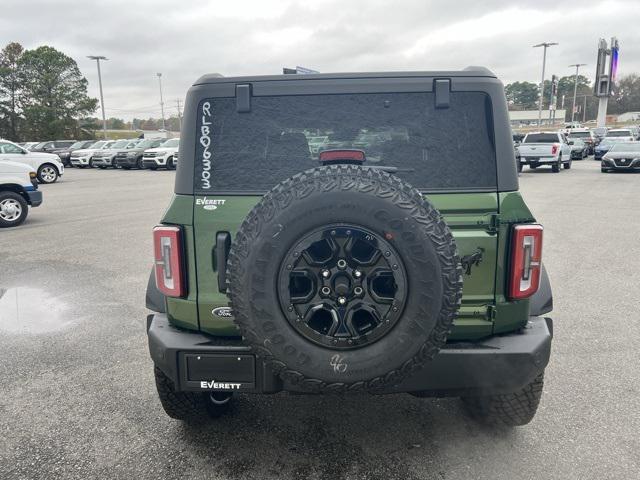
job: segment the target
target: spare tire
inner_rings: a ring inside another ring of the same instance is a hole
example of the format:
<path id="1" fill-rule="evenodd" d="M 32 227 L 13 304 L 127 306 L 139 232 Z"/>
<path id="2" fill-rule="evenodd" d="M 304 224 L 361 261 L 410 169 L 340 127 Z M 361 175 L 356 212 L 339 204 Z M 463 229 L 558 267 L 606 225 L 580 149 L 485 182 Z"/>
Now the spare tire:
<path id="1" fill-rule="evenodd" d="M 317 392 L 357 390 L 377 391 L 398 383 L 435 356 L 444 343 L 461 302 L 462 290 L 462 270 L 453 236 L 439 212 L 415 189 L 391 174 L 376 168 L 347 165 L 332 165 L 306 171 L 280 183 L 261 199 L 244 220 L 232 245 L 227 266 L 228 291 L 236 323 L 253 351 L 282 378 L 290 389 Z"/>

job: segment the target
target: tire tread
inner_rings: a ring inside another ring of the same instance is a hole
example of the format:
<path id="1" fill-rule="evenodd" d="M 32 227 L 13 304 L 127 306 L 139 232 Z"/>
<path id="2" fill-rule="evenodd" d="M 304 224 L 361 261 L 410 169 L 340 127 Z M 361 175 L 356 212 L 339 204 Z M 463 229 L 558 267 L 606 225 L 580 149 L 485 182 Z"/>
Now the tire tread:
<path id="1" fill-rule="evenodd" d="M 522 389 L 516 392 L 505 394 L 471 397 L 463 397 L 462 399 L 466 407 L 473 417 L 489 424 L 499 424 L 509 426 L 520 426 L 528 424 L 534 417 L 540 402 L 543 389 L 544 379 L 544 374 L 542 373 Z"/>

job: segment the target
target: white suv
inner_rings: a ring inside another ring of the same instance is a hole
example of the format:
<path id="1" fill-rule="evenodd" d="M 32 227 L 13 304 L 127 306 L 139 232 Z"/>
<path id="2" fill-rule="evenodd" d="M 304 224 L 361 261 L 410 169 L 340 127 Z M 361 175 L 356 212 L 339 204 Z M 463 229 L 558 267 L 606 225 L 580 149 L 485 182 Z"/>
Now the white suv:
<path id="1" fill-rule="evenodd" d="M 101 150 L 108 150 L 116 141 L 103 140 L 101 141 L 96 141 L 94 144 L 87 148 L 73 151 L 70 156 L 70 162 L 72 166 L 82 168 L 93 166 L 93 156 Z"/>
<path id="2" fill-rule="evenodd" d="M 12 227 L 21 224 L 27 217 L 29 205 L 33 207 L 39 206 L 42 202 L 42 192 L 38 191 L 38 187 L 35 170 L 31 167 L 22 163 L 6 161 L 0 161 L 0 228 Z"/>
<path id="3" fill-rule="evenodd" d="M 180 138 L 175 138 L 173 139 L 169 139 L 157 147 L 145 150 L 143 154 L 143 167 L 154 170 L 161 167 L 164 167 L 168 169 L 176 169 Z"/>
<path id="4" fill-rule="evenodd" d="M 53 183 L 57 181 L 59 177 L 63 175 L 64 171 L 64 167 L 60 159 L 56 154 L 36 152 L 29 151 L 10 141 L 0 139 L 0 163 L 5 162 L 15 162 L 25 164 L 33 168 L 37 173 L 37 178 L 40 183 Z"/>

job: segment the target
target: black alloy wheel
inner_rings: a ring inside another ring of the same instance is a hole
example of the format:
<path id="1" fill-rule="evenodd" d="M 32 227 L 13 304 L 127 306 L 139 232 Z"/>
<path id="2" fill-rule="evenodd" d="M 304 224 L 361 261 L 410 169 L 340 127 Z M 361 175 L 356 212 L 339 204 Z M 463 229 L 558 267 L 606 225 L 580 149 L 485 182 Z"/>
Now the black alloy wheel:
<path id="1" fill-rule="evenodd" d="M 327 347 L 347 349 L 359 347 L 372 343 L 386 334 L 396 323 L 401 316 L 407 293 L 407 282 L 403 264 L 396 251 L 385 238 L 360 226 L 339 224 L 315 230 L 296 242 L 286 255 L 279 275 L 278 294 L 282 311 L 294 329 L 301 335 L 311 341 Z"/>

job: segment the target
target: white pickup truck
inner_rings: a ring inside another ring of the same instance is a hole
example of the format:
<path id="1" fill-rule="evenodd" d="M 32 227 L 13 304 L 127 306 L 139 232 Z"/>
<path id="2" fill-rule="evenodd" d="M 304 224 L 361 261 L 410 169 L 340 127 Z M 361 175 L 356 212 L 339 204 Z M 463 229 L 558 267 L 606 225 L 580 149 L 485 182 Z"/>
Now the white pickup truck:
<path id="1" fill-rule="evenodd" d="M 526 135 L 521 144 L 517 147 L 519 155 L 518 166 L 518 171 L 522 171 L 523 165 L 529 165 L 530 168 L 534 169 L 541 165 L 549 165 L 555 173 L 560 172 L 561 167 L 567 169 L 571 169 L 571 145 L 573 142 L 567 139 L 566 134 L 559 132 L 531 132 Z"/>
<path id="2" fill-rule="evenodd" d="M 8 161 L 0 161 L 0 228 L 11 227 L 19 225 L 26 219 L 29 206 L 36 207 L 42 203 L 42 192 L 38 191 L 37 173 L 33 167 L 20 163 Z"/>

